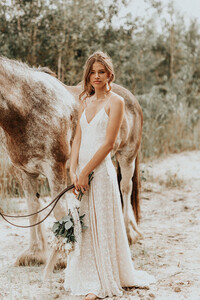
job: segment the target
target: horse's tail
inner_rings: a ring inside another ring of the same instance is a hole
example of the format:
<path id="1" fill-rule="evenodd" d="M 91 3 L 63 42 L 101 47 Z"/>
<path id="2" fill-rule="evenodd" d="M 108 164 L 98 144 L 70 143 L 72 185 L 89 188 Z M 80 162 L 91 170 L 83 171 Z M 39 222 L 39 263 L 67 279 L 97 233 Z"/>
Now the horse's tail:
<path id="1" fill-rule="evenodd" d="M 131 202 L 136 220 L 137 223 L 139 223 L 140 219 L 140 188 L 141 184 L 140 182 L 139 163 L 139 154 L 137 154 L 135 161 L 135 168 L 134 173 L 132 179 L 132 189 L 131 198 Z M 123 205 L 123 200 L 120 188 L 120 182 L 122 177 L 119 163 L 117 163 L 117 176 L 120 193 L 122 203 Z"/>
<path id="2" fill-rule="evenodd" d="M 135 161 L 135 168 L 134 173 L 132 179 L 132 189 L 131 198 L 131 202 L 134 212 L 137 224 L 138 223 L 139 223 L 141 215 L 140 214 L 140 191 L 141 185 L 140 178 L 139 161 L 139 154 L 137 154 Z"/>
<path id="3" fill-rule="evenodd" d="M 117 163 L 117 177 L 119 190 L 121 199 L 122 206 L 123 204 L 123 199 L 120 187 L 120 183 L 121 179 L 122 179 L 120 166 L 118 160 Z"/>

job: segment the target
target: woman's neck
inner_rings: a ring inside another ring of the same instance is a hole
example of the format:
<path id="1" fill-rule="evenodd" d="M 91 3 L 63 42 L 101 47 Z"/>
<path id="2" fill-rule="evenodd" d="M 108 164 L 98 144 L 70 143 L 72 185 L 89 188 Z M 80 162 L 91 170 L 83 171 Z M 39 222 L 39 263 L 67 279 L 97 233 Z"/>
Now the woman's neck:
<path id="1" fill-rule="evenodd" d="M 99 89 L 101 90 L 96 89 L 95 92 L 95 97 L 97 101 L 101 99 L 102 99 L 106 98 L 107 94 L 106 96 L 106 89 Z"/>

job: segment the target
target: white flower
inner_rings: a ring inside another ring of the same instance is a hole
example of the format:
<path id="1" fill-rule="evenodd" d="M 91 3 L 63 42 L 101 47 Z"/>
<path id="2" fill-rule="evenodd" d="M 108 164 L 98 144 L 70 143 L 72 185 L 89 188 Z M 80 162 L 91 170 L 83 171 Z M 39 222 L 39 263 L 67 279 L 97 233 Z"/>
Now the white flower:
<path id="1" fill-rule="evenodd" d="M 70 193 L 72 194 L 68 197 L 67 201 L 68 209 L 72 211 L 72 210 L 76 208 L 77 210 L 80 206 L 80 201 L 78 200 L 77 199 L 74 194 Z"/>

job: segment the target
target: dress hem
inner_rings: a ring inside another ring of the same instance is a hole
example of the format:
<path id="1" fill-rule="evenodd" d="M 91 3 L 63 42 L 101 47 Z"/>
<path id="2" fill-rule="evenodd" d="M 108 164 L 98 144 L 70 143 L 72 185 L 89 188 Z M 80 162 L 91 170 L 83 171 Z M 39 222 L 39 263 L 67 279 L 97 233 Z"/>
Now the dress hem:
<path id="1" fill-rule="evenodd" d="M 116 294 L 112 294 L 111 296 L 111 294 L 107 295 L 108 294 L 102 295 L 101 293 L 97 292 L 96 292 L 93 290 L 86 290 L 82 292 L 73 293 L 71 289 L 69 288 L 65 288 L 65 291 L 70 293 L 71 296 L 85 296 L 89 294 L 90 293 L 94 294 L 99 298 L 103 299 L 107 297 L 114 297 L 121 296 L 119 297 L 123 296 L 123 291 L 124 293 L 123 287 L 121 293 Z"/>

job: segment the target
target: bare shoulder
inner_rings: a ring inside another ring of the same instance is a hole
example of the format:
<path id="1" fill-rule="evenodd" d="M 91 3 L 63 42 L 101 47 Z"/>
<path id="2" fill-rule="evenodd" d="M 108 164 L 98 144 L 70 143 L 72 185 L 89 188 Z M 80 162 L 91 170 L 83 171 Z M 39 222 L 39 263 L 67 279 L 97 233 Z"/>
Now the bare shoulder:
<path id="1" fill-rule="evenodd" d="M 112 94 L 110 98 L 110 105 L 113 106 L 117 106 L 123 108 L 125 104 L 124 98 L 117 94 L 113 92 L 112 93 Z"/>

